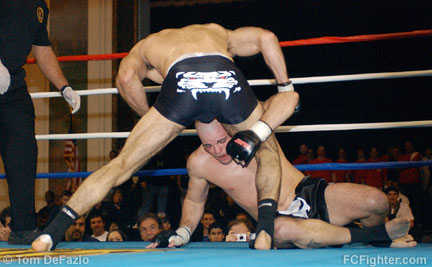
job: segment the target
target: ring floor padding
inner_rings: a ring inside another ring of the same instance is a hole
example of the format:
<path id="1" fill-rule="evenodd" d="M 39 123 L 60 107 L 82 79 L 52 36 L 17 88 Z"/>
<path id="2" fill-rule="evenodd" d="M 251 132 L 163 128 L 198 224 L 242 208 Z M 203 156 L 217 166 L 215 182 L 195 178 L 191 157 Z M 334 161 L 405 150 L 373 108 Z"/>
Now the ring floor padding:
<path id="1" fill-rule="evenodd" d="M 184 248 L 174 249 L 144 249 L 148 242 L 61 242 L 55 251 L 48 253 L 36 254 L 31 251 L 30 246 L 15 246 L 9 245 L 5 242 L 0 242 L 0 264 L 12 266 L 32 265 L 36 266 L 59 265 L 68 266 L 77 265 L 111 267 L 118 266 L 251 266 L 367 266 L 432 266 L 432 244 L 420 244 L 415 248 L 383 248 L 367 247 L 360 244 L 345 245 L 341 248 L 302 249 L 295 249 L 260 251 L 249 249 L 247 243 L 203 242 L 191 243 Z"/>

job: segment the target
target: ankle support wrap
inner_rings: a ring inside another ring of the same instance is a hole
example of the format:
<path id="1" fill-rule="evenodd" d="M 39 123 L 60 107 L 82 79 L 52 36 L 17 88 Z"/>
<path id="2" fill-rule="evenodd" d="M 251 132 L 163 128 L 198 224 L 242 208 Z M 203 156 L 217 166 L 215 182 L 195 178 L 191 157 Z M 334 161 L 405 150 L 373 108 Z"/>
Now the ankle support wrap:
<path id="1" fill-rule="evenodd" d="M 349 228 L 351 235 L 351 243 L 355 243 L 359 242 L 373 245 L 378 246 L 386 246 L 386 247 L 390 246 L 390 245 L 392 241 L 389 236 L 385 228 L 385 224 L 381 224 L 376 226 L 371 227 L 355 228 Z"/>
<path id="2" fill-rule="evenodd" d="M 53 249 L 54 249 L 57 244 L 61 241 L 66 231 L 72 223 L 80 217 L 74 210 L 69 207 L 70 206 L 64 205 L 61 209 L 51 223 L 46 227 L 42 233 L 43 234 L 48 234 L 51 238 L 53 242 L 52 250 Z"/>

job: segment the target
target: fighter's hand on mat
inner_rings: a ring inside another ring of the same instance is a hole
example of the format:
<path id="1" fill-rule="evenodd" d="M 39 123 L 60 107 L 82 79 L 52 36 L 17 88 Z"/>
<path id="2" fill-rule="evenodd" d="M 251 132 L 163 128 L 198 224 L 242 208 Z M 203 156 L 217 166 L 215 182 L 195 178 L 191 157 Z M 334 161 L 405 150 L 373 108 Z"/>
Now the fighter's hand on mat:
<path id="1" fill-rule="evenodd" d="M 148 248 L 161 247 L 168 247 L 168 246 L 170 243 L 169 239 L 171 236 L 175 236 L 176 234 L 173 230 L 169 230 L 167 231 L 163 231 L 158 234 L 155 236 L 152 244 L 150 244 Z"/>
<path id="2" fill-rule="evenodd" d="M 61 90 L 61 92 L 67 102 L 67 103 L 71 105 L 73 110 L 72 111 L 71 113 L 73 114 L 77 112 L 80 108 L 80 95 L 75 91 L 74 91 L 72 87 L 68 85 L 69 86 L 64 86 Z"/>
<path id="3" fill-rule="evenodd" d="M 184 226 L 183 227 L 179 227 L 175 232 L 171 230 L 167 231 L 163 231 L 157 235 L 154 239 L 154 243 L 150 244 L 147 248 L 164 247 L 180 247 L 185 245 L 189 242 L 191 234 L 191 232 L 189 228 Z"/>
<path id="4" fill-rule="evenodd" d="M 146 247 L 146 248 L 151 249 L 152 249 L 160 247 L 158 242 L 154 242 L 152 243 L 147 246 Z M 174 245 L 174 241 L 171 241 L 168 245 L 169 248 L 175 247 Z"/>
<path id="5" fill-rule="evenodd" d="M 7 68 L 2 64 L 1 59 L 0 61 L 0 95 L 6 93 L 10 85 L 10 74 Z"/>
<path id="6" fill-rule="evenodd" d="M 227 153 L 232 157 L 235 162 L 243 167 L 247 167 L 250 162 L 254 156 L 256 152 L 260 147 L 261 143 L 263 142 L 271 135 L 272 131 L 271 127 L 263 121 L 259 120 L 252 126 L 250 130 L 243 131 L 237 132 L 229 142 L 226 149 Z"/>

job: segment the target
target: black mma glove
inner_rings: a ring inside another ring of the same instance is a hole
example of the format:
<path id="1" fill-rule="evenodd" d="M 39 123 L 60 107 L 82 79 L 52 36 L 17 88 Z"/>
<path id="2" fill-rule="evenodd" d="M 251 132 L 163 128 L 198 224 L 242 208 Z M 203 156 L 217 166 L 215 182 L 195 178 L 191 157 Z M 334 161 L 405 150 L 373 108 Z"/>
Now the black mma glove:
<path id="1" fill-rule="evenodd" d="M 176 235 L 175 231 L 171 230 L 164 230 L 155 236 L 153 240 L 154 243 L 158 243 L 159 245 L 157 246 L 163 248 L 168 247 L 169 242 L 169 238 Z"/>
<path id="2" fill-rule="evenodd" d="M 242 131 L 236 133 L 233 137 L 228 143 L 226 148 L 227 154 L 229 154 L 235 162 L 243 167 L 247 167 L 250 162 L 254 156 L 256 152 L 260 147 L 261 143 L 263 142 L 271 135 L 272 131 L 271 127 L 264 122 L 259 120 L 252 126 L 250 130 Z"/>
<path id="3" fill-rule="evenodd" d="M 181 226 L 183 227 L 179 227 L 176 231 L 171 230 L 165 231 L 163 231 L 157 235 L 155 237 L 153 242 L 158 243 L 159 243 L 158 247 L 167 247 L 170 242 L 174 240 L 174 244 L 176 247 L 180 247 L 185 245 L 189 242 L 191 234 L 191 230 L 187 227 L 185 226 Z"/>

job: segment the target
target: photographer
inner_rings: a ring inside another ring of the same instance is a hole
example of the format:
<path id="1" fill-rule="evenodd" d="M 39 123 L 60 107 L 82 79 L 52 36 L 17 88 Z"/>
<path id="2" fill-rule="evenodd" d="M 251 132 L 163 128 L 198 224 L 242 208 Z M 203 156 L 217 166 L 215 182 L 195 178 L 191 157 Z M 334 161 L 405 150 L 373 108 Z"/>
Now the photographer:
<path id="1" fill-rule="evenodd" d="M 232 220 L 228 225 L 228 235 L 226 235 L 225 240 L 227 242 L 246 242 L 250 240 L 251 230 L 252 232 L 252 226 L 248 221 L 238 220 Z"/>

